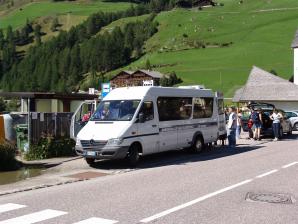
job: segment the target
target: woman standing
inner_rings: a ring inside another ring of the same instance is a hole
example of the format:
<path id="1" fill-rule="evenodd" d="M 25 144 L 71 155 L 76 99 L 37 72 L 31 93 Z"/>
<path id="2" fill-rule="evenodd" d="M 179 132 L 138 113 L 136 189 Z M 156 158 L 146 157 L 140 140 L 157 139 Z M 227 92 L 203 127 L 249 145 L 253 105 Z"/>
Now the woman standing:
<path id="1" fill-rule="evenodd" d="M 254 140 L 259 140 L 259 141 L 261 140 L 260 135 L 263 121 L 262 120 L 262 111 L 260 107 L 258 110 L 253 112 L 252 117 L 254 129 Z"/>
<path id="2" fill-rule="evenodd" d="M 235 148 L 236 144 L 236 134 L 237 120 L 236 111 L 234 107 L 230 107 L 229 110 L 229 117 L 227 127 L 228 128 L 227 132 L 228 136 L 228 141 L 229 145 L 231 148 Z"/>
<path id="3" fill-rule="evenodd" d="M 241 130 L 242 126 L 242 113 L 241 109 L 238 109 L 237 117 L 237 121 L 236 134 L 236 139 L 240 139 Z"/>
<path id="4" fill-rule="evenodd" d="M 275 136 L 274 141 L 278 141 L 278 140 L 280 136 L 279 137 L 280 129 L 280 121 L 282 117 L 282 115 L 275 109 L 274 108 L 272 115 L 270 117 L 271 120 L 273 120 L 272 129 L 273 127 L 274 138 Z"/>

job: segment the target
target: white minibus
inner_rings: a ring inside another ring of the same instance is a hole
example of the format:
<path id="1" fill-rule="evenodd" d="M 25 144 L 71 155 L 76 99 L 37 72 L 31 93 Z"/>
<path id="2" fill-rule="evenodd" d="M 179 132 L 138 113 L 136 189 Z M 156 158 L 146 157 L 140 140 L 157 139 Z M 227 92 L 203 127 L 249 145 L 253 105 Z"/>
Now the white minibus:
<path id="1" fill-rule="evenodd" d="M 215 142 L 220 138 L 226 137 L 223 101 L 222 96 L 207 89 L 191 87 L 177 88 L 145 86 L 138 87 L 127 87 L 114 89 L 103 99 L 87 123 L 79 132 L 76 138 L 76 144 L 75 149 L 78 154 L 86 158 L 87 164 L 92 164 L 97 159 L 122 159 L 126 158 L 130 165 L 135 165 L 141 156 L 176 149 L 189 148 L 194 152 L 202 152 L 204 145 Z"/>

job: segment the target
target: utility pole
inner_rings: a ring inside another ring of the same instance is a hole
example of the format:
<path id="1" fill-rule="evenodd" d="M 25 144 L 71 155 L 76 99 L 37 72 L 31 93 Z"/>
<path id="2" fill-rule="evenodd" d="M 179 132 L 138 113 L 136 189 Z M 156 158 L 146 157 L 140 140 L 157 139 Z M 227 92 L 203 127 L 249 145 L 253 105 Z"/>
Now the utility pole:
<path id="1" fill-rule="evenodd" d="M 28 107 L 27 105 L 28 109 L 27 107 L 28 115 L 28 150 L 30 150 L 30 141 L 31 135 L 30 137 L 31 133 L 31 129 L 30 125 L 31 121 L 30 116 L 30 99 L 29 97 L 27 101 Z"/>

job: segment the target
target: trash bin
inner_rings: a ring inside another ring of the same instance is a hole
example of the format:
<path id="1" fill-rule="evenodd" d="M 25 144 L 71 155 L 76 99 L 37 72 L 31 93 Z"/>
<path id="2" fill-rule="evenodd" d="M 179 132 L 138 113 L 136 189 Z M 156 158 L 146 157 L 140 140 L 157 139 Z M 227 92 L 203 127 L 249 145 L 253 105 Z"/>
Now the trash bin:
<path id="1" fill-rule="evenodd" d="M 17 148 L 22 151 L 26 150 L 25 149 L 25 145 L 29 144 L 28 143 L 28 125 L 26 124 L 20 124 L 16 126 L 17 143 Z"/>

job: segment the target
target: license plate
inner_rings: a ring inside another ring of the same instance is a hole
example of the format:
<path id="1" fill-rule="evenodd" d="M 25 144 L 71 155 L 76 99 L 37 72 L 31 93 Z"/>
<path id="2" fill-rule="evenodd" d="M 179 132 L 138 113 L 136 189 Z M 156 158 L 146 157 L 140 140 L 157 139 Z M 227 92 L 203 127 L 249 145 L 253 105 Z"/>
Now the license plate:
<path id="1" fill-rule="evenodd" d="M 90 156 L 96 156 L 96 152 L 92 151 L 87 151 L 86 150 L 85 155 Z"/>

